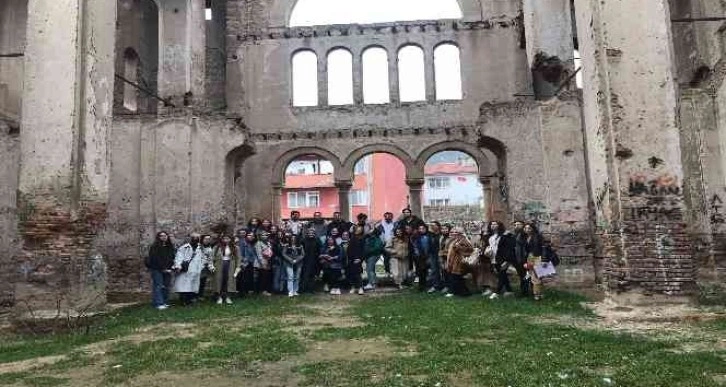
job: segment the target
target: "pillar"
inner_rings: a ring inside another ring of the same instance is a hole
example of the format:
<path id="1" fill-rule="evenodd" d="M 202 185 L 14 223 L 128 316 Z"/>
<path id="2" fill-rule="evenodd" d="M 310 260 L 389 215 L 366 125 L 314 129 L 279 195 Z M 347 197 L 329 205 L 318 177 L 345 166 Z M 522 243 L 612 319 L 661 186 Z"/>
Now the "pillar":
<path id="1" fill-rule="evenodd" d="M 583 98 L 590 178 L 596 214 L 596 254 L 603 258 L 603 280 L 608 293 L 614 299 L 632 302 L 643 294 L 667 296 L 688 295 L 694 290 L 695 273 L 687 222 L 684 218 L 683 182 L 684 178 L 677 113 L 677 87 L 674 71 L 668 0 L 655 0 L 644 2 L 602 2 L 598 0 L 575 0 L 580 53 L 583 57 L 584 81 Z"/>
<path id="2" fill-rule="evenodd" d="M 281 208 L 282 192 L 283 186 L 278 184 L 274 184 L 272 188 L 272 207 L 271 205 L 272 211 L 272 220 L 276 225 L 282 218 Z"/>
<path id="3" fill-rule="evenodd" d="M 413 214 L 423 218 L 423 186 L 425 182 L 425 179 L 406 179 L 406 183 L 409 188 L 409 198 L 410 208 Z"/>
<path id="4" fill-rule="evenodd" d="M 16 260 L 18 277 L 14 287 L 17 312 L 48 310 L 72 314 L 97 308 L 105 305 L 105 264 L 102 232 L 106 217 L 109 175 L 107 139 L 111 124 L 111 110 L 113 99 L 116 3 L 82 0 L 29 0 L 21 129 L 21 150 L 18 209 L 21 250 Z"/>
<path id="5" fill-rule="evenodd" d="M 490 222 L 494 220 L 494 197 L 492 187 L 492 177 L 481 177 L 480 182 L 483 188 L 483 194 L 485 214 L 485 221 Z"/>
<path id="6" fill-rule="evenodd" d="M 573 54 L 574 50 L 572 18 L 570 0 L 523 0 L 523 10 L 528 60 L 532 73 L 535 95 L 540 99 L 545 99 L 553 96 L 562 83 L 574 68 Z"/>
<path id="7" fill-rule="evenodd" d="M 424 49 L 424 64 L 425 68 L 424 73 L 425 77 L 425 81 L 426 101 L 432 102 L 436 100 L 435 75 L 434 47 L 426 46 Z"/>
<path id="8" fill-rule="evenodd" d="M 351 220 L 350 191 L 353 186 L 353 182 L 348 180 L 337 180 L 334 185 L 338 188 L 339 204 L 339 211 L 343 219 L 349 221 Z"/>
<path id="9" fill-rule="evenodd" d="M 352 62 L 353 70 L 353 81 L 354 103 L 356 105 L 360 105 L 364 103 L 363 88 L 363 76 L 362 57 L 362 53 L 353 52 L 353 58 Z"/>

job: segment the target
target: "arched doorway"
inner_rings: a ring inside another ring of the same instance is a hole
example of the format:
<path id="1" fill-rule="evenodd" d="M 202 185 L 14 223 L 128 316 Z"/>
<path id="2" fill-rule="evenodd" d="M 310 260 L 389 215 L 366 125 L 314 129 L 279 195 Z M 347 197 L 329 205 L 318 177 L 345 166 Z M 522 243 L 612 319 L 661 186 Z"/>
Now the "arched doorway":
<path id="1" fill-rule="evenodd" d="M 484 187 L 480 178 L 479 167 L 475 159 L 468 154 L 457 150 L 438 152 L 429 157 L 424 168 L 423 211 L 425 219 L 458 225 L 466 225 L 484 221 L 487 213 Z"/>
<path id="2" fill-rule="evenodd" d="M 298 212 L 301 219 L 311 219 L 318 215 L 331 220 L 340 207 L 338 190 L 335 179 L 335 164 L 319 154 L 310 153 L 298 155 L 285 166 L 284 180 L 279 197 L 279 220 L 288 220 L 293 212 Z"/>

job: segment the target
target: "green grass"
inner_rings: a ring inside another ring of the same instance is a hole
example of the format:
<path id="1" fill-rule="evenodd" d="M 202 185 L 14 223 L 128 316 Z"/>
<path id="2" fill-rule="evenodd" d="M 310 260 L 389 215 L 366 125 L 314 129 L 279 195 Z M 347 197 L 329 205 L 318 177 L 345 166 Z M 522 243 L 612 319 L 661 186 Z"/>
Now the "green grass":
<path id="1" fill-rule="evenodd" d="M 205 305 L 192 308 L 173 308 L 162 313 L 147 307 L 136 307 L 118 311 L 93 328 L 90 335 L 60 335 L 41 338 L 8 338 L 0 344 L 0 363 L 56 354 L 70 355 L 61 362 L 32 371 L 0 374 L 0 384 L 21 384 L 33 386 L 72 385 L 68 373 L 89 363 L 103 367 L 103 385 L 121 384 L 137 376 L 167 371 L 173 373 L 224 370 L 254 376 L 262 363 L 296 358 L 294 371 L 302 376 L 302 384 L 312 386 L 447 386 L 456 381 L 458 385 L 503 386 L 716 386 L 715 376 L 726 375 L 726 351 L 707 348 L 699 352 L 678 351 L 687 338 L 677 337 L 667 339 L 578 328 L 557 323 L 558 318 L 568 315 L 568 321 L 594 319 L 593 314 L 581 305 L 585 298 L 567 293 L 550 291 L 545 301 L 538 303 L 525 299 L 501 299 L 493 302 L 476 297 L 461 299 L 410 293 L 381 297 L 348 297 L 350 308 L 347 312 L 359 318 L 363 325 L 355 327 L 318 327 L 300 332 L 285 329 L 285 325 L 299 324 L 299 315 L 310 317 L 317 312 L 305 305 L 321 306 L 329 302 L 327 297 L 292 300 L 285 298 L 249 299 L 228 307 Z M 351 354 L 328 361 L 306 361 L 302 355 L 311 344 L 350 339 L 373 340 L 390 344 L 391 355 L 368 359 L 355 359 L 355 341 L 351 342 Z M 193 338 L 170 334 L 142 342 L 119 341 L 111 345 L 101 361 L 79 351 L 86 344 L 127 336 L 147 327 L 192 322 L 192 327 L 176 326 L 177 330 L 193 329 Z M 726 328 L 726 320 L 717 320 L 689 327 L 721 337 Z M 396 353 L 405 349 L 415 351 L 404 356 Z"/>

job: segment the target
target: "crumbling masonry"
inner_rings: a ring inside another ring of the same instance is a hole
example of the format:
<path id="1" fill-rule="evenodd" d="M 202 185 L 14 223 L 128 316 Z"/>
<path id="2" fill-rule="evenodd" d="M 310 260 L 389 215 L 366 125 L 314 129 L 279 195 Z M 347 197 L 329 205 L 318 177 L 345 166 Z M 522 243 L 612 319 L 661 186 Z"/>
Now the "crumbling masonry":
<path id="1" fill-rule="evenodd" d="M 252 215 L 280 217 L 279 201 L 286 165 L 300 155 L 315 154 L 332 161 L 342 209 L 347 207 L 354 165 L 361 157 L 378 151 L 393 154 L 405 164 L 412 208 L 420 214 L 424 163 L 441 150 L 461 150 L 477 160 L 489 219 L 536 219 L 553 238 L 565 260 L 561 272 L 564 284 L 601 290 L 614 297 L 646 296 L 679 299 L 723 278 L 726 265 L 726 92 L 722 20 L 700 18 L 726 16 L 721 0 L 646 1 L 572 0 L 460 0 L 462 19 L 289 28 L 289 18 L 296 0 L 82 0 L 5 0 L 0 3 L 0 302 L 17 311 L 62 306 L 70 311 L 104 304 L 107 294 L 139 292 L 147 288 L 141 257 L 156 231 L 165 229 L 180 237 L 192 230 L 209 230 L 222 224 L 233 225 Z M 427 100 L 413 103 L 400 102 L 396 61 L 390 61 L 390 104 L 363 105 L 360 56 L 371 45 L 385 49 L 391 59 L 403 45 L 417 45 L 425 51 Z M 436 101 L 432 53 L 440 43 L 452 43 L 459 47 L 464 92 L 461 101 Z M 342 46 L 353 54 L 354 105 L 327 106 L 326 53 Z M 291 56 L 303 48 L 318 55 L 319 106 L 291 106 Z M 576 48 L 583 58 L 583 89 L 575 88 L 573 54 Z M 205 7 L 211 7 L 212 20 L 205 20 Z"/>

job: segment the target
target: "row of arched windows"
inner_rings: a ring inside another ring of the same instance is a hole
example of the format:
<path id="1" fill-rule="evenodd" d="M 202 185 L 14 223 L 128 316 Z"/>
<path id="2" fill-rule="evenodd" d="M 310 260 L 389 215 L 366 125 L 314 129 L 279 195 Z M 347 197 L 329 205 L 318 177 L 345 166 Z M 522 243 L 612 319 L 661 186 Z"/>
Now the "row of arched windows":
<path id="1" fill-rule="evenodd" d="M 362 95 L 364 104 L 385 104 L 391 101 L 389 82 L 389 60 L 387 51 L 380 47 L 369 47 L 363 51 L 361 57 L 362 79 Z M 397 54 L 399 98 L 401 102 L 426 101 L 426 64 L 424 52 L 419 46 L 408 45 L 400 48 Z M 436 47 L 434 51 L 434 74 L 435 94 L 436 100 L 462 100 L 462 86 L 459 48 L 455 44 L 445 43 Z M 349 105 L 354 104 L 353 54 L 345 48 L 337 48 L 327 54 L 327 93 L 328 105 Z M 318 57 L 313 50 L 302 50 L 295 53 L 292 58 L 292 76 L 293 106 L 318 106 Z"/>

